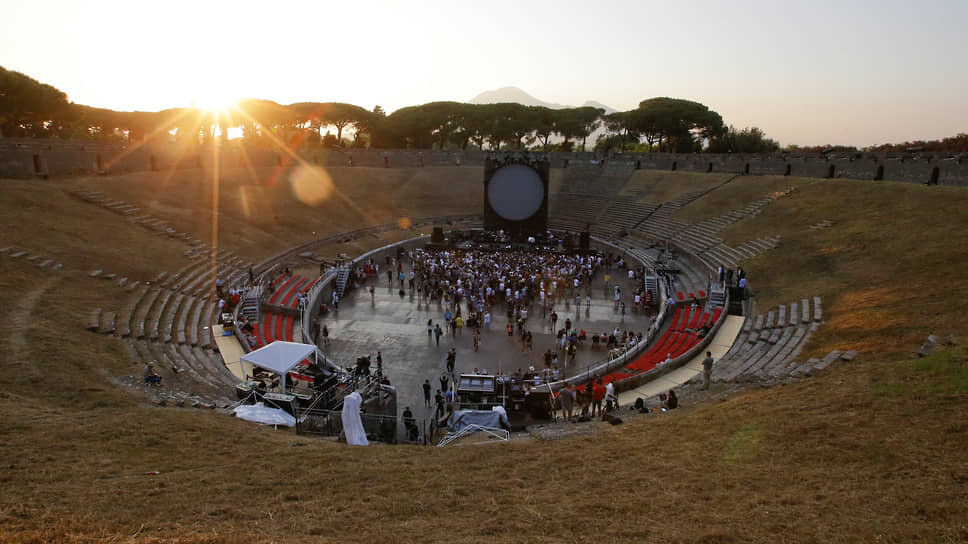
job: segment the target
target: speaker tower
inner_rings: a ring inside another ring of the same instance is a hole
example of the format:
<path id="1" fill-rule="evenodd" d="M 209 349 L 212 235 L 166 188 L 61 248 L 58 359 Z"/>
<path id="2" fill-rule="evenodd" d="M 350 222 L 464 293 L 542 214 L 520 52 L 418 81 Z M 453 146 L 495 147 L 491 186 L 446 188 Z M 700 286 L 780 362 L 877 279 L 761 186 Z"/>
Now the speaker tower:
<path id="1" fill-rule="evenodd" d="M 548 206 L 548 192 L 550 163 L 546 157 L 533 155 L 528 153 L 509 153 L 486 157 L 484 165 L 484 229 L 491 231 L 503 230 L 515 238 L 521 239 L 531 235 L 540 234 L 547 230 Z"/>

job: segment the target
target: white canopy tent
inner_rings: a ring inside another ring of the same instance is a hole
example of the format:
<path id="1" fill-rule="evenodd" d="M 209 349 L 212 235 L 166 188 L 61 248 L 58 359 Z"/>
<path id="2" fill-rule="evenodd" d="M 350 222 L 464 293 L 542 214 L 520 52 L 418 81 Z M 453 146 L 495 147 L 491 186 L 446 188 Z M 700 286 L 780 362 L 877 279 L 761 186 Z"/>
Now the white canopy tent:
<path id="1" fill-rule="evenodd" d="M 276 341 L 242 356 L 241 360 L 282 376 L 282 393 L 286 392 L 285 387 L 286 377 L 289 371 L 316 351 L 316 345 L 282 341 Z"/>

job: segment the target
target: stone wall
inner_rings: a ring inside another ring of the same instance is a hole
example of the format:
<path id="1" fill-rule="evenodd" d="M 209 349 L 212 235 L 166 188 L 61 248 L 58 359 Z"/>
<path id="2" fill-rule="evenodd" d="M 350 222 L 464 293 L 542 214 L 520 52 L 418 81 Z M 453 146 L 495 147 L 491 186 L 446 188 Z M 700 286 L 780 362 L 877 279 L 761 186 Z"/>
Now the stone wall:
<path id="1" fill-rule="evenodd" d="M 968 187 L 968 155 L 945 153 L 876 153 L 784 154 L 759 155 L 731 154 L 611 153 L 607 156 L 591 152 L 555 153 L 550 154 L 552 168 L 599 165 L 607 169 L 625 170 L 632 169 L 789 176 L 895 181 Z M 117 173 L 212 167 L 216 157 L 206 148 L 187 151 L 173 144 L 156 144 L 137 146 L 80 141 L 0 139 L 0 177 L 19 178 Z M 322 166 L 401 167 L 481 166 L 488 152 L 474 151 L 344 149 L 310 149 L 298 152 L 298 158 L 309 164 Z M 221 169 L 256 168 L 291 165 L 297 160 L 286 152 L 231 143 L 218 151 Z"/>

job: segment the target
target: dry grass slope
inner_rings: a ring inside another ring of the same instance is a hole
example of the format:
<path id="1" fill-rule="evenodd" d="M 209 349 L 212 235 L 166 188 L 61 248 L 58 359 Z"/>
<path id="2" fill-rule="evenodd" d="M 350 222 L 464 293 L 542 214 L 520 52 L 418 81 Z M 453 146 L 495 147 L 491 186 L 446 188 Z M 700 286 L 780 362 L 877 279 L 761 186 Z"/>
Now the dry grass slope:
<path id="1" fill-rule="evenodd" d="M 657 171 L 652 170 L 641 170 L 634 172 L 619 194 L 623 196 L 639 196 L 638 201 L 656 204 L 677 199 L 689 193 L 707 191 L 716 187 L 734 176 L 730 174 L 710 174 L 690 172 Z"/>
<path id="2" fill-rule="evenodd" d="M 0 304 L 7 312 L 0 324 L 0 530 L 4 542 L 416 542 L 448 540 L 467 542 L 653 541 L 658 542 L 951 542 L 968 540 L 968 429 L 963 416 L 968 395 L 968 352 L 955 346 L 918 361 L 911 354 L 927 331 L 964 335 L 962 270 L 967 262 L 968 191 L 877 183 L 815 180 L 725 232 L 730 241 L 777 233 L 785 235 L 780 247 L 747 264 L 762 305 L 822 293 L 828 322 L 815 336 L 816 349 L 855 347 L 866 353 L 852 364 L 835 365 L 810 381 L 713 401 L 671 413 L 635 418 L 616 428 L 595 423 L 596 435 L 557 441 L 454 448 L 375 447 L 359 449 L 257 427 L 206 411 L 153 407 L 114 385 L 114 377 L 141 372 L 129 364 L 116 340 L 82 331 L 86 310 L 118 296 L 108 282 L 87 277 L 86 269 L 112 267 L 143 278 L 184 260 L 180 243 L 128 227 L 119 216 L 64 195 L 76 186 L 96 189 L 141 206 L 204 239 L 211 236 L 211 188 L 198 173 L 184 172 L 167 179 L 161 174 L 40 182 L 3 181 L 1 246 L 20 244 L 63 256 L 64 271 L 41 273 L 33 263 L 0 255 Z M 357 209 L 330 199 L 312 206 L 297 198 L 288 181 L 293 173 L 267 171 L 222 181 L 219 244 L 255 261 L 311 237 L 302 224 L 317 225 L 317 235 L 356 228 L 366 223 Z M 333 184 L 378 224 L 395 218 L 474 212 L 480 205 L 480 169 L 359 169 L 330 169 Z M 692 205 L 708 207 L 703 217 L 758 197 L 791 179 L 740 178 Z M 748 182 L 755 187 L 745 195 L 716 194 Z M 806 229 L 824 218 L 835 222 L 828 230 Z"/>

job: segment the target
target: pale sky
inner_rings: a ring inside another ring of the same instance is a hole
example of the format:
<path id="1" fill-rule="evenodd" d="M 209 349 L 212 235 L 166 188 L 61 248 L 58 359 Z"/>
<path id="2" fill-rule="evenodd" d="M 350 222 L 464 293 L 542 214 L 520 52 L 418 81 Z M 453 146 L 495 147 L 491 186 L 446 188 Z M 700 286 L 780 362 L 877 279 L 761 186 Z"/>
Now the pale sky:
<path id="1" fill-rule="evenodd" d="M 378 104 L 388 110 L 440 100 L 466 101 L 483 91 L 513 85 L 546 102 L 577 105 L 591 99 L 621 110 L 633 109 L 641 100 L 660 95 L 702 101 L 736 127 L 758 126 L 783 145 L 849 144 L 861 146 L 945 137 L 968 131 L 968 0 L 842 1 L 785 2 L 781 0 L 711 1 L 478 1 L 240 1 L 0 0 L 0 65 L 60 88 L 73 102 L 121 110 L 153 110 L 191 105 L 208 106 L 239 97 L 265 98 L 285 104 L 300 101 L 343 101 L 371 109 Z"/>

